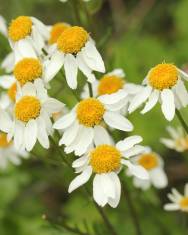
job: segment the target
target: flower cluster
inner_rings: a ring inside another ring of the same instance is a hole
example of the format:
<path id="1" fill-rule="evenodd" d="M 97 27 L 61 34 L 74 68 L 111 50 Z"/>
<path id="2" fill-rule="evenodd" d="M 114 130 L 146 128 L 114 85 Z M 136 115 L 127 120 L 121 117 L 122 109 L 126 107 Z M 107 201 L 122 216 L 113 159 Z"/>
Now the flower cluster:
<path id="1" fill-rule="evenodd" d="M 188 79 L 188 75 L 173 64 L 167 63 L 158 64 L 150 70 L 141 85 L 131 83 L 127 81 L 127 77 L 122 69 L 118 68 L 106 73 L 104 62 L 90 33 L 80 26 L 73 26 L 64 22 L 59 22 L 51 26 L 45 25 L 35 17 L 27 16 L 20 16 L 11 21 L 7 29 L 5 19 L 0 19 L 3 26 L 1 31 L 8 39 L 12 52 L 7 55 L 1 65 L 5 72 L 0 78 L 0 85 L 4 90 L 0 98 L 0 166 L 5 167 L 8 160 L 16 164 L 20 163 L 20 157 L 27 157 L 38 141 L 41 146 L 47 150 L 50 146 L 50 139 L 54 137 L 54 132 L 58 132 L 61 137 L 59 141 L 59 147 L 67 154 L 74 153 L 75 159 L 71 165 L 78 175 L 71 182 L 68 189 L 69 193 L 88 182 L 93 173 L 93 197 L 96 203 L 101 206 L 109 205 L 116 208 L 119 203 L 121 192 L 121 177 L 132 176 L 134 185 L 145 190 L 152 185 L 159 189 L 167 187 L 168 181 L 164 168 L 164 162 L 161 156 L 148 147 L 140 145 L 142 139 L 139 135 L 125 136 L 135 128 L 127 116 L 146 102 L 141 114 L 149 112 L 159 101 L 165 118 L 169 121 L 173 119 L 176 111 L 188 105 L 188 95 L 184 83 Z M 66 107 L 66 112 L 62 112 L 66 105 L 48 94 L 53 85 L 52 80 L 57 80 L 74 94 L 79 84 L 79 75 L 81 71 L 85 83 L 81 93 L 76 96 L 77 101 L 73 107 Z M 169 126 L 168 131 L 173 139 L 162 138 L 161 142 L 167 146 L 181 152 L 188 149 L 187 138 L 182 129 L 175 130 Z M 174 190 L 174 195 L 168 195 L 174 204 L 165 206 L 166 209 L 178 209 L 187 210 L 187 198 L 182 197 Z M 125 137 L 115 142 L 113 135 L 114 130 L 121 131 Z M 95 71 L 101 74 L 96 78 Z M 119 177 L 121 170 L 124 174 Z"/>

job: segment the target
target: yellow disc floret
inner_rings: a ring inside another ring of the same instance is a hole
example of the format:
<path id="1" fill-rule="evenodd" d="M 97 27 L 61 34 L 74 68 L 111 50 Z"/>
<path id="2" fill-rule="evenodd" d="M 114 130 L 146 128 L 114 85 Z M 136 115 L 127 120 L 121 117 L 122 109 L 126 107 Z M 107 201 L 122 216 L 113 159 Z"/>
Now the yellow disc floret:
<path id="1" fill-rule="evenodd" d="M 141 156 L 138 161 L 138 163 L 146 169 L 148 170 L 152 170 L 154 168 L 158 166 L 158 164 L 159 164 L 157 155 L 154 153 L 148 153 L 141 155 Z"/>
<path id="2" fill-rule="evenodd" d="M 180 201 L 180 203 L 179 203 L 182 210 L 187 211 L 188 213 L 188 197 L 183 197 Z"/>
<path id="3" fill-rule="evenodd" d="M 101 120 L 102 122 L 103 115 L 105 111 L 104 105 L 98 100 L 94 98 L 89 98 L 82 101 L 78 104 L 76 112 L 77 114 L 77 118 L 81 124 L 88 127 L 92 127 L 96 125 L 100 124 Z"/>
<path id="4" fill-rule="evenodd" d="M 64 53 L 76 54 L 77 53 L 83 48 L 85 44 L 88 40 L 89 36 L 86 30 L 85 31 L 82 27 L 74 26 L 72 27 L 70 27 L 65 30 L 64 31 L 60 36 L 57 41 L 57 45 L 58 49 Z"/>
<path id="5" fill-rule="evenodd" d="M 30 17 L 26 16 L 20 16 L 13 20 L 12 21 L 10 25 L 8 30 L 8 34 L 11 40 L 15 41 L 15 42 L 22 39 L 31 34 L 32 26 L 32 21 Z"/>
<path id="6" fill-rule="evenodd" d="M 91 165 L 94 172 L 98 174 L 106 173 L 116 171 L 120 168 L 121 154 L 114 146 L 106 145 L 100 145 L 90 152 L 90 165 Z"/>
<path id="7" fill-rule="evenodd" d="M 15 65 L 14 70 L 14 75 L 17 81 L 22 85 L 23 85 L 28 82 L 31 82 L 38 78 L 42 76 L 42 65 L 40 61 L 40 60 L 33 58 L 24 58 Z"/>
<path id="8" fill-rule="evenodd" d="M 4 148 L 8 147 L 11 143 L 11 141 L 8 142 L 7 138 L 7 134 L 2 132 L 0 132 L 0 148 Z"/>
<path id="9" fill-rule="evenodd" d="M 120 77 L 113 75 L 106 75 L 99 81 L 98 90 L 98 94 L 100 95 L 111 94 L 116 92 L 123 87 L 124 83 L 123 79 L 120 78 Z"/>
<path id="10" fill-rule="evenodd" d="M 18 120 L 25 122 L 27 122 L 32 119 L 35 119 L 40 115 L 41 105 L 40 101 L 35 97 L 33 96 L 24 96 L 16 103 L 15 108 L 15 115 Z"/>
<path id="11" fill-rule="evenodd" d="M 49 44 L 53 44 L 56 43 L 59 37 L 64 31 L 65 30 L 69 27 L 71 27 L 67 24 L 63 23 L 56 23 L 56 24 L 52 26 L 52 28 L 50 32 Z"/>
<path id="12" fill-rule="evenodd" d="M 168 64 L 164 63 L 163 64 L 159 64 L 150 70 L 148 77 L 149 84 L 155 89 L 161 90 L 166 89 L 172 88 L 177 83 L 178 79 L 178 71 L 176 66 L 172 64 Z"/>
<path id="13" fill-rule="evenodd" d="M 16 93 L 17 91 L 17 87 L 16 83 L 13 83 L 9 89 L 8 90 L 8 95 L 10 99 L 14 102 L 15 102 Z"/>

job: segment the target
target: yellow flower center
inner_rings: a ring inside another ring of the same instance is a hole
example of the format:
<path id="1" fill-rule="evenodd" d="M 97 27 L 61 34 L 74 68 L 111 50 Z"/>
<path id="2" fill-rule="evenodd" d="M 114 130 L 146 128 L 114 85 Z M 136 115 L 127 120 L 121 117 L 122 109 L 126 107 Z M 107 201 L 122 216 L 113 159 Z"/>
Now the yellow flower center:
<path id="1" fill-rule="evenodd" d="M 183 139 L 183 137 L 176 140 L 176 146 L 179 147 L 184 150 L 188 150 L 188 136 L 185 136 Z"/>
<path id="2" fill-rule="evenodd" d="M 100 95 L 111 94 L 116 92 L 123 87 L 124 83 L 123 79 L 120 78 L 120 77 L 113 75 L 105 75 L 105 77 L 104 75 L 100 81 L 99 80 L 98 90 L 98 94 Z"/>
<path id="3" fill-rule="evenodd" d="M 29 35 L 31 34 L 32 26 L 32 20 L 27 16 L 20 16 L 13 20 L 12 21 L 9 27 L 8 32 L 10 39 L 16 42 L 17 41 L 24 38 Z"/>
<path id="4" fill-rule="evenodd" d="M 146 153 L 148 154 L 144 154 L 139 158 L 138 163 L 145 168 L 145 169 L 150 170 L 158 166 L 158 159 L 155 153 Z"/>
<path id="5" fill-rule="evenodd" d="M 28 82 L 31 82 L 38 78 L 42 76 L 42 65 L 40 61 L 40 60 L 32 58 L 24 58 L 15 65 L 14 71 L 14 75 L 17 81 L 22 85 L 23 85 Z"/>
<path id="6" fill-rule="evenodd" d="M 103 115 L 105 111 L 104 105 L 98 100 L 94 98 L 89 98 L 82 101 L 78 104 L 76 112 L 77 112 L 77 117 L 80 123 L 81 124 L 88 127 L 92 127 L 96 125 L 100 124 L 101 120 L 102 122 Z"/>
<path id="7" fill-rule="evenodd" d="M 6 134 L 2 132 L 0 132 L 0 148 L 4 148 L 8 147 L 11 143 L 11 140 L 9 143 L 7 140 L 7 134 Z"/>
<path id="8" fill-rule="evenodd" d="M 65 30 L 63 32 L 59 37 L 57 41 L 57 45 L 58 49 L 64 53 L 76 54 L 77 53 L 83 48 L 85 44 L 88 40 L 89 36 L 87 32 L 81 27 L 75 26 L 73 27 L 69 27 Z"/>
<path id="9" fill-rule="evenodd" d="M 159 64 L 150 70 L 148 77 L 149 83 L 154 89 L 162 90 L 164 89 L 168 89 L 172 87 L 177 83 L 178 79 L 178 71 L 176 66 L 172 64 L 167 64 L 163 63 L 165 64 Z"/>
<path id="10" fill-rule="evenodd" d="M 180 201 L 180 207 L 184 210 L 188 211 L 188 197 L 183 197 Z"/>
<path id="11" fill-rule="evenodd" d="M 16 83 L 11 84 L 13 85 L 8 89 L 8 95 L 11 100 L 11 101 L 15 102 L 16 95 L 17 89 Z"/>
<path id="12" fill-rule="evenodd" d="M 40 102 L 36 97 L 32 96 L 24 96 L 16 103 L 15 108 L 15 115 L 17 119 L 24 122 L 28 122 L 31 119 L 36 119 L 40 114 L 41 106 Z"/>
<path id="13" fill-rule="evenodd" d="M 114 146 L 106 145 L 100 145 L 90 152 L 90 165 L 91 165 L 94 172 L 98 174 L 106 173 L 114 171 L 117 171 L 120 167 L 121 154 Z"/>
<path id="14" fill-rule="evenodd" d="M 70 28 L 70 26 L 64 23 L 56 23 L 56 24 L 52 26 L 52 28 L 50 32 L 49 44 L 53 44 L 56 43 L 59 37 L 65 29 L 66 30 L 69 26 Z"/>

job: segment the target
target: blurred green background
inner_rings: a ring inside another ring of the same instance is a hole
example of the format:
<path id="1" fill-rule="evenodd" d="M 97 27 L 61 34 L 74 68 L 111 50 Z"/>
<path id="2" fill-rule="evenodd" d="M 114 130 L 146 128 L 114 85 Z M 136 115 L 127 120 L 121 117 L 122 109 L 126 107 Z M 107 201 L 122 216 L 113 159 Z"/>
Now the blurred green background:
<path id="1" fill-rule="evenodd" d="M 188 68 L 188 0 L 92 0 L 88 3 L 76 0 L 70 0 L 66 3 L 62 3 L 57 0 L 0 0 L 0 14 L 5 17 L 8 22 L 13 18 L 20 15 L 33 15 L 49 25 L 62 21 L 75 25 L 84 25 L 91 34 L 103 56 L 108 71 L 119 67 L 125 70 L 129 82 L 141 83 L 150 68 L 156 64 L 164 61 L 174 63 L 181 68 Z M 88 234 L 106 235 L 107 231 L 91 201 L 87 198 L 82 188 L 68 196 L 67 189 L 68 185 L 73 176 L 65 166 L 59 163 L 58 151 L 54 147 L 47 151 L 37 148 L 37 153 L 19 167 L 10 166 L 6 171 L 0 172 L 0 235 L 64 235 L 75 234 L 74 231 L 70 232 L 65 226 L 77 228 Z M 186 214 L 164 212 L 162 206 L 167 201 L 166 194 L 173 185 L 181 190 L 188 179 L 187 154 L 180 155 L 173 151 L 169 151 L 159 142 L 159 138 L 167 135 L 165 129 L 169 123 L 163 117 L 159 106 L 143 116 L 138 111 L 129 116 L 135 126 L 134 133 L 144 136 L 144 144 L 150 146 L 164 157 L 169 180 L 169 189 L 158 191 L 151 189 L 145 193 L 133 188 L 131 179 L 126 179 L 136 208 L 144 235 L 181 235 L 188 234 L 188 218 Z M 106 213 L 120 234 L 134 235 L 135 233 L 126 203 L 126 199 L 122 197 L 121 202 L 117 209 L 105 208 Z M 6 39 L 1 34 L 0 39 L 0 55 L 1 61 L 10 49 Z M 57 96 L 71 106 L 75 101 L 63 92 Z M 187 121 L 188 112 L 183 109 L 184 116 Z M 174 120 L 170 125 L 179 125 L 178 121 Z"/>

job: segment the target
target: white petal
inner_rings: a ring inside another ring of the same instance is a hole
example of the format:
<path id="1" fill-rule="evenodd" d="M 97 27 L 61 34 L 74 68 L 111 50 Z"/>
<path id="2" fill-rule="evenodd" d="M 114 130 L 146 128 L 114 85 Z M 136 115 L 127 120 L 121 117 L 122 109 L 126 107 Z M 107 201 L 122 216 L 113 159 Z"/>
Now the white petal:
<path id="1" fill-rule="evenodd" d="M 117 92 L 112 94 L 108 94 L 100 96 L 97 98 L 104 104 L 114 104 L 118 102 L 122 99 L 124 99 L 127 95 L 127 94 L 124 90 L 120 90 Z"/>
<path id="2" fill-rule="evenodd" d="M 131 148 L 136 144 L 140 143 L 143 139 L 141 136 L 134 135 L 136 136 L 131 136 L 124 139 L 125 140 L 119 141 L 116 145 L 116 147 L 121 151 L 125 151 Z"/>
<path id="3" fill-rule="evenodd" d="M 114 185 L 115 191 L 115 196 L 114 198 L 110 198 L 108 199 L 108 203 L 111 207 L 116 208 L 118 205 L 120 200 L 121 190 L 121 186 L 119 178 L 116 173 L 113 172 L 109 174 L 110 177 Z"/>
<path id="4" fill-rule="evenodd" d="M 14 139 L 14 145 L 17 150 L 22 149 L 25 143 L 24 142 L 24 128 L 25 128 L 23 124 L 20 122 L 16 122 L 15 126 Z"/>
<path id="5" fill-rule="evenodd" d="M 143 88 L 142 89 L 132 100 L 128 109 L 129 113 L 131 113 L 136 110 L 139 106 L 147 100 L 150 95 L 152 91 L 152 88 L 149 86 L 147 86 Z"/>
<path id="6" fill-rule="evenodd" d="M 0 76 L 0 86 L 5 89 L 11 88 L 10 87 L 11 85 L 16 82 L 15 77 L 12 75 L 2 75 L 4 76 Z"/>
<path id="7" fill-rule="evenodd" d="M 67 54 L 65 58 L 65 61 L 64 66 L 66 79 L 68 84 L 71 89 L 76 89 L 77 87 L 77 76 L 78 68 L 77 63 L 75 57 L 71 54 Z"/>
<path id="8" fill-rule="evenodd" d="M 7 133 L 10 131 L 13 125 L 13 123 L 10 117 L 7 112 L 1 109 L 0 110 L 0 130 Z"/>
<path id="9" fill-rule="evenodd" d="M 39 117 L 37 120 L 37 128 L 38 132 L 37 133 L 37 137 L 39 142 L 44 148 L 48 149 L 49 147 L 49 141 L 47 132 L 44 120 L 43 119 Z"/>
<path id="10" fill-rule="evenodd" d="M 156 104 L 159 98 L 159 96 L 160 92 L 158 90 L 154 90 L 151 94 L 148 101 L 147 102 L 144 108 L 141 112 L 141 114 L 144 114 L 152 109 Z"/>
<path id="11" fill-rule="evenodd" d="M 169 203 L 164 205 L 164 209 L 168 211 L 175 211 L 180 209 L 180 206 L 177 204 L 173 203 Z"/>
<path id="12" fill-rule="evenodd" d="M 146 148 L 144 146 L 136 145 L 135 146 L 127 150 L 122 152 L 122 153 L 125 158 L 129 158 L 129 157 L 137 155 L 142 153 L 146 151 Z"/>
<path id="13" fill-rule="evenodd" d="M 18 41 L 17 44 L 17 48 L 22 57 L 29 57 L 36 58 L 37 56 L 34 49 L 28 39 L 22 39 Z"/>
<path id="14" fill-rule="evenodd" d="M 6 38 L 7 36 L 7 28 L 6 21 L 3 17 L 3 16 L 0 15 L 0 31 Z"/>
<path id="15" fill-rule="evenodd" d="M 162 111 L 165 117 L 168 121 L 170 121 L 174 118 L 175 112 L 175 105 L 173 92 L 169 89 L 164 89 L 161 93 L 162 106 L 161 104 Z"/>
<path id="16" fill-rule="evenodd" d="M 64 63 L 64 54 L 60 52 L 57 52 L 53 54 L 49 62 L 49 63 L 46 64 L 44 71 L 44 79 L 47 83 L 48 82 L 53 79 L 60 70 L 62 67 Z"/>
<path id="17" fill-rule="evenodd" d="M 22 88 L 23 97 L 24 96 L 28 96 L 26 95 L 32 96 L 36 96 L 36 89 L 33 83 L 29 82 L 27 82 Z"/>
<path id="18" fill-rule="evenodd" d="M 96 146 L 103 144 L 109 144 L 110 146 L 111 142 L 110 137 L 107 131 L 104 127 L 97 125 L 99 126 L 95 126 L 94 129 L 94 142 Z"/>
<path id="19" fill-rule="evenodd" d="M 54 123 L 53 128 L 56 129 L 64 129 L 68 127 L 75 121 L 76 117 L 76 113 L 73 111 L 63 116 Z"/>
<path id="20" fill-rule="evenodd" d="M 160 142 L 162 143 L 167 147 L 173 149 L 175 146 L 175 141 L 170 139 L 164 138 L 160 138 Z"/>
<path id="21" fill-rule="evenodd" d="M 50 114 L 51 114 L 61 111 L 64 106 L 64 104 L 56 99 L 52 98 L 48 98 L 43 104 L 43 108 Z"/>
<path id="22" fill-rule="evenodd" d="M 59 142 L 59 145 L 62 145 L 63 144 L 67 146 L 72 144 L 72 143 L 75 139 L 78 133 L 79 129 L 79 125 L 77 121 L 76 121 L 66 130 L 65 131 L 62 137 Z"/>
<path id="23" fill-rule="evenodd" d="M 178 69 L 180 73 L 180 76 L 181 74 L 183 78 L 187 81 L 188 81 L 188 74 L 182 70 Z"/>
<path id="24" fill-rule="evenodd" d="M 37 124 L 35 120 L 31 120 L 26 124 L 24 132 L 25 146 L 25 147 L 27 151 L 31 151 L 35 144 L 37 140 Z"/>
<path id="25" fill-rule="evenodd" d="M 176 129 L 170 126 L 169 126 L 166 128 L 170 136 L 175 140 L 179 138 L 180 137 L 181 137 Z"/>
<path id="26" fill-rule="evenodd" d="M 77 159 L 72 163 L 72 167 L 75 168 L 81 167 L 87 163 L 88 161 L 88 156 L 85 155 Z"/>
<path id="27" fill-rule="evenodd" d="M 150 171 L 150 177 L 152 182 L 155 187 L 161 189 L 159 188 L 163 188 L 167 186 L 168 184 L 168 180 L 166 175 L 163 169 L 159 168 L 155 168 L 157 169 L 152 169 L 154 170 Z"/>
<path id="28" fill-rule="evenodd" d="M 183 82 L 182 80 L 181 82 L 180 78 L 177 84 L 176 83 L 175 90 L 176 94 L 180 101 L 183 107 L 186 107 L 188 104 L 188 93 Z"/>
<path id="29" fill-rule="evenodd" d="M 97 174 L 94 178 L 93 183 L 93 197 L 95 201 L 98 205 L 103 207 L 108 201 L 108 199 L 105 193 L 104 192 L 102 185 L 102 179 L 103 175 L 101 175 Z"/>
<path id="30" fill-rule="evenodd" d="M 144 180 L 148 180 L 149 179 L 149 175 L 146 169 L 143 167 L 139 165 L 135 165 L 130 162 L 129 160 L 124 160 L 124 158 L 121 162 L 128 167 L 130 172 L 131 172 L 131 174 L 139 178 Z"/>
<path id="31" fill-rule="evenodd" d="M 93 70 L 104 73 L 105 71 L 104 63 L 101 56 L 97 50 L 94 44 L 90 42 L 87 42 L 85 46 L 82 50 L 85 63 Z"/>
<path id="32" fill-rule="evenodd" d="M 88 166 L 85 170 L 70 183 L 68 191 L 70 193 L 87 182 L 89 179 L 92 173 L 92 169 L 91 166 Z"/>
<path id="33" fill-rule="evenodd" d="M 126 131 L 131 131 L 133 130 L 133 126 L 131 122 L 126 118 L 121 115 L 121 114 L 113 112 L 107 112 L 109 111 L 105 112 L 104 116 L 103 117 L 105 122 L 111 127 L 119 130 Z"/>
<path id="34" fill-rule="evenodd" d="M 93 83 L 95 80 L 96 79 L 94 74 L 93 74 L 91 69 L 85 64 L 83 57 L 82 52 L 79 52 L 77 55 L 76 60 L 79 68 L 82 72 L 88 79 L 89 82 Z"/>
<path id="35" fill-rule="evenodd" d="M 188 196 L 188 183 L 186 183 L 184 188 L 184 192 L 185 196 Z"/>
<path id="36" fill-rule="evenodd" d="M 5 71 L 7 73 L 9 73 L 13 71 L 15 60 L 14 52 L 10 52 L 10 53 L 6 55 L 6 56 L 3 60 L 1 66 Z"/>

